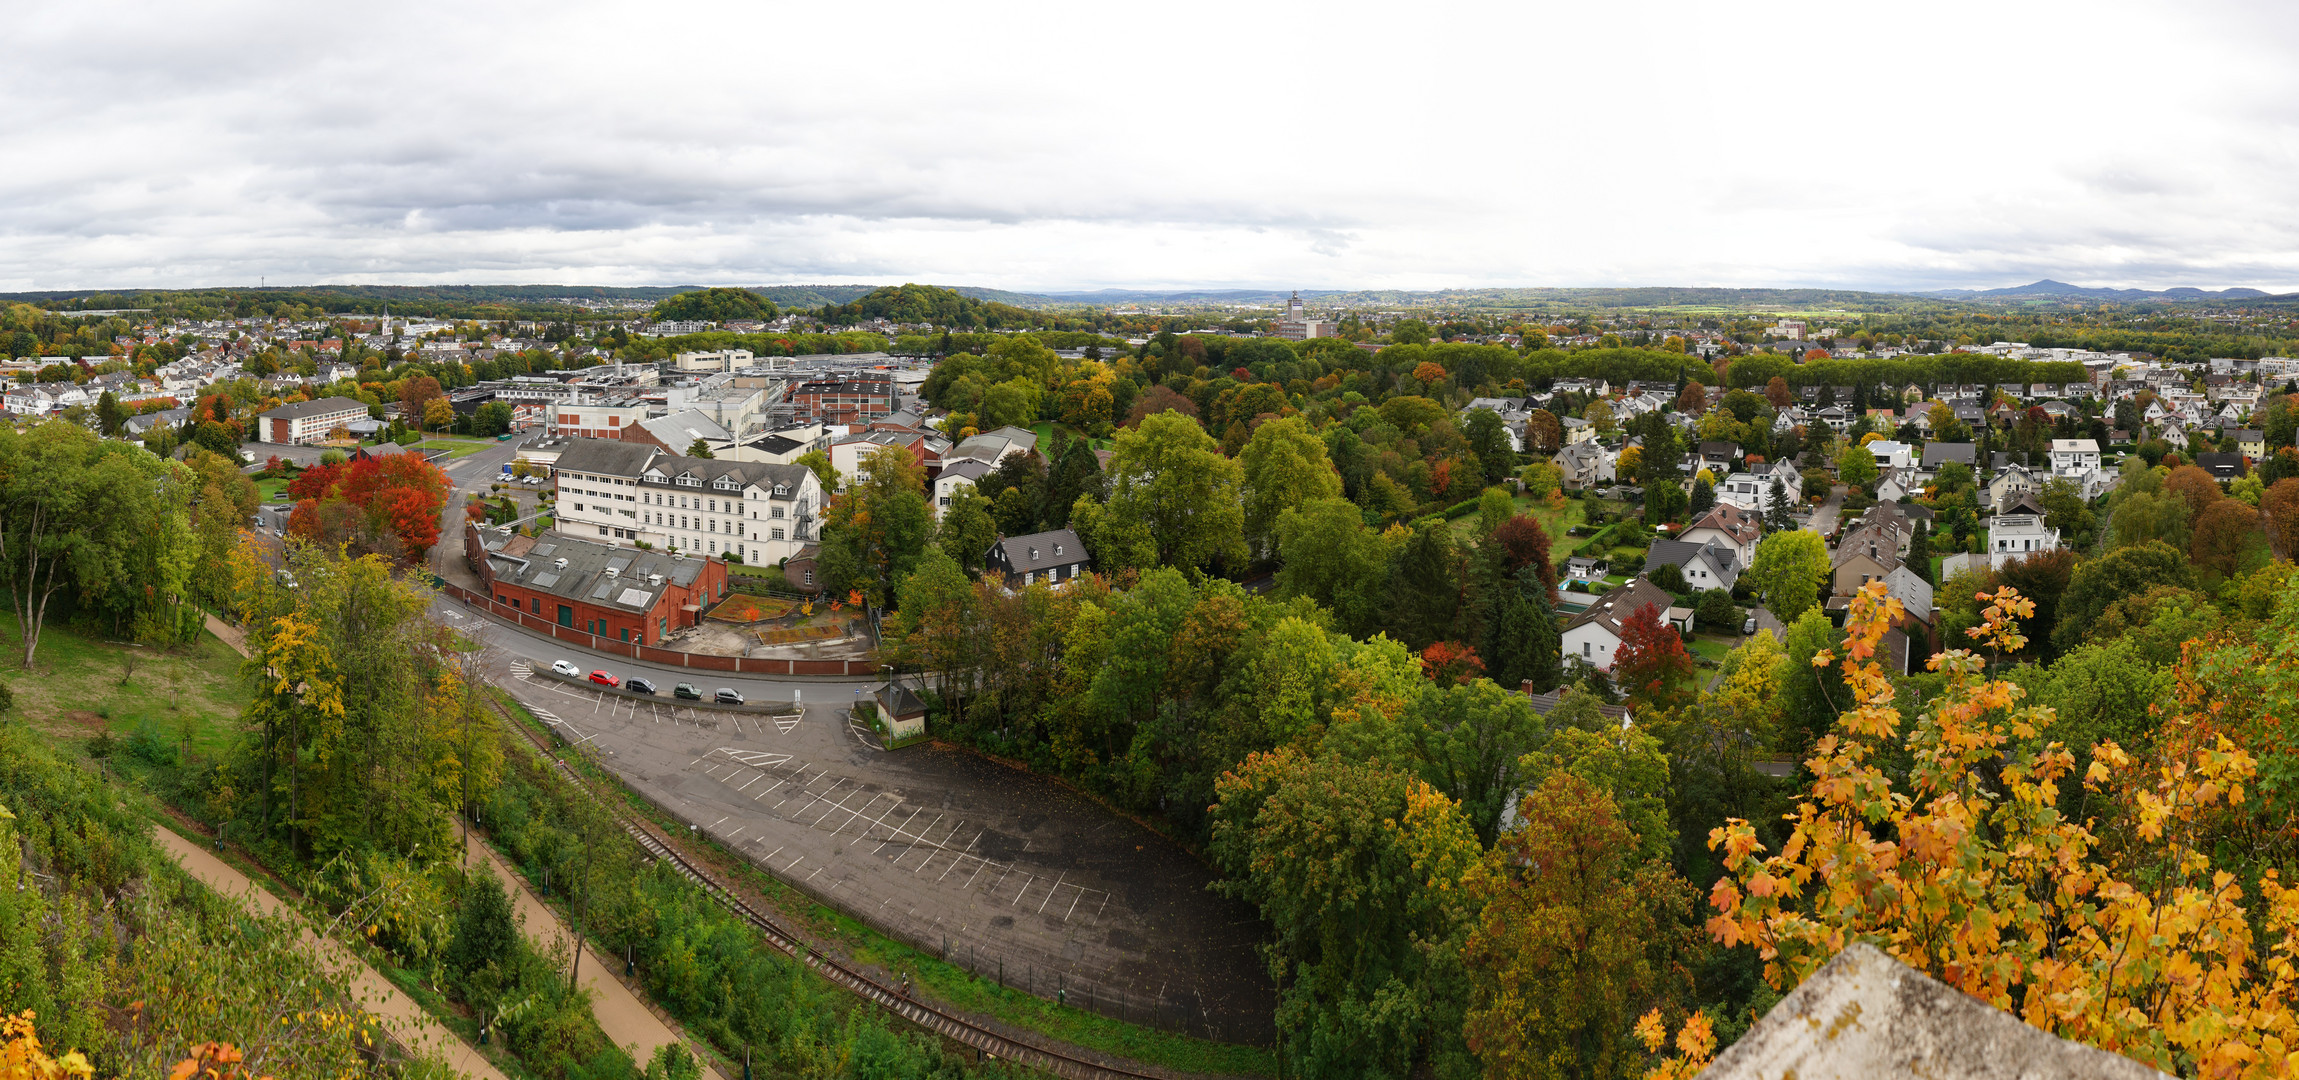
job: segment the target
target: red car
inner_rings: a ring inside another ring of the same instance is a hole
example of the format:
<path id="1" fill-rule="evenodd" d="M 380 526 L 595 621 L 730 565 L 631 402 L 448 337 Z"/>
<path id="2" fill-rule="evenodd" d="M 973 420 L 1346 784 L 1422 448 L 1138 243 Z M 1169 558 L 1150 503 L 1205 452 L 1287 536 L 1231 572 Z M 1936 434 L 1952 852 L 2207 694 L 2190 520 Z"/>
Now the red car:
<path id="1" fill-rule="evenodd" d="M 589 682 L 609 687 L 619 687 L 620 683 L 616 677 L 603 670 L 593 670 L 589 675 Z"/>

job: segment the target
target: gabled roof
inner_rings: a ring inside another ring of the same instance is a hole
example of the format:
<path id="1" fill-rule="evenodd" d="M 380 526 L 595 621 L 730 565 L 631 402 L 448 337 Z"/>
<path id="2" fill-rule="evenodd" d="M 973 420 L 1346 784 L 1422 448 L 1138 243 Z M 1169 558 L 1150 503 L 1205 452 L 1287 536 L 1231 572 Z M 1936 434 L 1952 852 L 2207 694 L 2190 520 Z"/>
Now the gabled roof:
<path id="1" fill-rule="evenodd" d="M 1977 463 L 1977 444 L 1966 442 L 1932 442 L 1925 445 L 1920 465 L 1928 470 L 1949 462 L 1957 462 L 1971 466 Z"/>
<path id="2" fill-rule="evenodd" d="M 1733 550 L 1713 541 L 1703 544 L 1661 539 L 1652 542 L 1646 554 L 1646 568 L 1648 572 L 1659 565 L 1673 565 L 1682 568 L 1696 559 L 1705 559 L 1724 580 L 1724 587 L 1729 589 L 1738 576 L 1737 556 Z"/>
<path id="3" fill-rule="evenodd" d="M 1649 604 L 1663 614 L 1676 603 L 1673 597 L 1641 576 L 1604 594 L 1565 626 L 1567 632 L 1592 623 L 1620 638 L 1625 620 L 1636 611 Z"/>
<path id="4" fill-rule="evenodd" d="M 1018 573 L 1047 569 L 1091 561 L 1087 550 L 1073 529 L 1062 529 L 1001 539 L 994 544 L 990 552 L 993 557 L 1002 555 L 1003 564 Z"/>
<path id="5" fill-rule="evenodd" d="M 1725 533 L 1743 545 L 1755 543 L 1761 537 L 1761 527 L 1758 517 L 1736 505 L 1728 503 L 1719 503 L 1709 511 L 1685 529 L 1686 533 L 1705 528 L 1712 528 Z"/>

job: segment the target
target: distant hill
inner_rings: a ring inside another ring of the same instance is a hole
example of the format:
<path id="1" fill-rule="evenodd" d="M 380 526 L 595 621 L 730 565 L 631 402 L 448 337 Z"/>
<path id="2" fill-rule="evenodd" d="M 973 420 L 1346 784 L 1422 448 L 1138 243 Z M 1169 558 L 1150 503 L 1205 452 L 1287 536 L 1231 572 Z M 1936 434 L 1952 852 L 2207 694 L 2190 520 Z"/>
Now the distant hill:
<path id="1" fill-rule="evenodd" d="M 2190 287 L 2178 287 L 2160 290 L 2123 289 L 2078 286 L 2050 279 L 2044 279 L 2027 285 L 1984 290 L 1938 290 L 1916 294 L 1947 299 L 2091 299 L 2130 302 L 2150 300 L 2171 301 L 2221 301 L 2264 298 L 2273 294 L 2246 287 L 2234 287 L 2213 291 Z"/>

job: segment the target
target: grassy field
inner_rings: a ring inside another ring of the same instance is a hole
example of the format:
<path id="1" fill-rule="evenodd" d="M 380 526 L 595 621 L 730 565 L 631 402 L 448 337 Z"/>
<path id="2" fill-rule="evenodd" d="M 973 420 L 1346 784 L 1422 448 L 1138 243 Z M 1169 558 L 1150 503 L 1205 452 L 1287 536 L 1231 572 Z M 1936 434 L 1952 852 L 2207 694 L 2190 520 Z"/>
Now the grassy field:
<path id="1" fill-rule="evenodd" d="M 1514 501 L 1518 512 L 1529 514 L 1538 520 L 1551 539 L 1550 559 L 1554 563 L 1560 563 L 1578 545 L 1585 542 L 1586 538 L 1568 536 L 1567 529 L 1586 521 L 1586 506 L 1583 500 L 1566 500 L 1560 509 L 1539 503 L 1527 496 L 1519 495 Z M 1451 526 L 1464 538 L 1476 528 L 1479 520 L 1477 514 L 1471 513 L 1453 521 Z"/>
<path id="2" fill-rule="evenodd" d="M 146 728 L 177 746 L 188 742 L 193 755 L 210 760 L 224 751 L 235 734 L 246 691 L 240 677 L 240 658 L 220 641 L 204 632 L 197 643 L 178 652 L 114 643 L 54 624 L 43 630 L 33 672 L 18 670 L 12 661 L 21 653 L 21 638 L 10 624 L 0 634 L 11 663 L 1 674 L 15 695 L 15 712 L 34 726 L 62 737 L 85 738 L 104 730 L 123 740 Z"/>
<path id="3" fill-rule="evenodd" d="M 1035 425 L 1032 430 L 1037 434 L 1039 442 L 1037 448 L 1042 457 L 1050 452 L 1053 429 L 1057 426 L 1050 422 L 1042 422 Z M 1109 439 L 1090 439 L 1090 445 L 1095 449 L 1109 449 L 1114 443 Z"/>
<path id="4" fill-rule="evenodd" d="M 277 501 L 285 501 L 276 498 L 280 493 L 284 492 L 291 482 L 290 478 L 282 477 L 255 481 L 260 493 L 261 500 L 266 503 L 271 503 Z"/>
<path id="5" fill-rule="evenodd" d="M 412 448 L 430 452 L 444 452 L 449 458 L 460 458 L 469 456 L 495 445 L 492 440 L 480 440 L 446 436 L 431 436 L 420 442 L 412 444 Z"/>
<path id="6" fill-rule="evenodd" d="M 1740 639 L 1736 637 L 1725 637 L 1696 632 L 1695 636 L 1687 643 L 1687 651 L 1701 659 L 1721 664 L 1733 648 L 1737 647 Z"/>

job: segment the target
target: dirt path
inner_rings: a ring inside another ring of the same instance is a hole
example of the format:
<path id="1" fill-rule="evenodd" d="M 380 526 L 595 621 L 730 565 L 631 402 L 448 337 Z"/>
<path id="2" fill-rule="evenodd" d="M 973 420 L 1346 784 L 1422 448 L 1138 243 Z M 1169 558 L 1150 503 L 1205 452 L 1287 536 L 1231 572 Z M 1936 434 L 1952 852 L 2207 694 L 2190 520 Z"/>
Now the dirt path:
<path id="1" fill-rule="evenodd" d="M 630 1049 L 637 1062 L 643 1067 L 660 1045 L 684 1041 L 665 1019 L 653 1012 L 606 965 L 620 962 L 606 959 L 586 944 L 581 960 L 580 982 L 594 993 L 593 1015 L 610 1041 Z M 467 848 L 471 859 L 488 861 L 509 890 L 529 936 L 547 950 L 569 940 L 568 930 L 555 913 L 531 893 L 523 877 L 511 869 L 479 838 L 467 835 Z M 723 1080 L 704 1060 L 703 1075 L 710 1080 Z"/>
<path id="2" fill-rule="evenodd" d="M 348 975 L 354 995 L 400 1043 L 415 1052 L 437 1055 L 452 1069 L 480 1080 L 508 1080 L 500 1071 L 381 976 L 338 943 L 320 938 L 306 926 L 302 931 L 304 941 L 340 972 Z M 288 906 L 198 844 L 164 827 L 154 828 L 155 840 L 188 872 L 220 894 L 251 905 L 265 914 L 294 913 Z"/>

